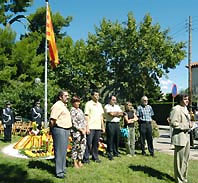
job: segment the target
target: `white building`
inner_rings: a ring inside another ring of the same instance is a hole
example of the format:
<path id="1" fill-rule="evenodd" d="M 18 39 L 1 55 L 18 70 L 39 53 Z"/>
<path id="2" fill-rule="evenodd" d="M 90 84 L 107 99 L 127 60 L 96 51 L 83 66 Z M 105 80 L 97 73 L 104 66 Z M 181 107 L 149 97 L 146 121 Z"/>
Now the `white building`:
<path id="1" fill-rule="evenodd" d="M 198 95 L 198 62 L 193 62 L 195 63 L 191 63 L 192 73 L 192 94 L 194 95 Z"/>

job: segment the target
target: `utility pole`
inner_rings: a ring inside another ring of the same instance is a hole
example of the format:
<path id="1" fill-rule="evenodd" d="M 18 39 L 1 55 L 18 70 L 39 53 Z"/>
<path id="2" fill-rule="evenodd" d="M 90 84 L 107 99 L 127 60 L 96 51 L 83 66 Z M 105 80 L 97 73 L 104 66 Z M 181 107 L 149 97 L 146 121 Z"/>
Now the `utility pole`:
<path id="1" fill-rule="evenodd" d="M 192 18 L 193 17 L 189 16 L 189 35 L 188 50 L 188 86 L 189 100 L 190 108 L 190 112 L 192 112 L 192 70 L 191 66 L 192 58 Z"/>

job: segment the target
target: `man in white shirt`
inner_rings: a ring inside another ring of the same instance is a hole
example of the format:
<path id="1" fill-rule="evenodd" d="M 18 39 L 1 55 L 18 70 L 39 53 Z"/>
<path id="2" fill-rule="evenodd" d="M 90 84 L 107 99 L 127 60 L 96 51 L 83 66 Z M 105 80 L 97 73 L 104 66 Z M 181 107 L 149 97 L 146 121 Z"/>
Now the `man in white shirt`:
<path id="1" fill-rule="evenodd" d="M 107 142 L 107 152 L 108 158 L 109 160 L 113 160 L 113 156 L 115 156 L 119 157 L 119 153 L 118 149 L 119 145 L 120 127 L 119 124 L 121 116 L 123 116 L 123 113 L 120 107 L 116 104 L 117 100 L 115 96 L 111 96 L 109 99 L 109 104 L 105 105 L 104 109 L 105 111 L 106 124 Z"/>

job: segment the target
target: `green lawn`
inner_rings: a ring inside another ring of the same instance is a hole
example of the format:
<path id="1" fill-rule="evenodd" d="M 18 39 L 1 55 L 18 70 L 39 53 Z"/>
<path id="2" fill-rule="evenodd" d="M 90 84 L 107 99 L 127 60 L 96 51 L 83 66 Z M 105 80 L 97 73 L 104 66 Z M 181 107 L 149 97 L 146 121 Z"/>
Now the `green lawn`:
<path id="1" fill-rule="evenodd" d="M 75 169 L 71 166 L 67 168 L 67 174 L 65 180 L 58 179 L 54 177 L 54 164 L 52 160 L 21 159 L 17 158 L 10 157 L 0 153 L 0 183 L 65 183 L 63 182 L 72 183 L 174 183 L 173 166 L 173 157 L 165 154 L 156 152 L 156 156 L 157 157 L 153 158 L 149 156 L 145 157 L 137 154 L 137 156 L 130 158 L 123 154 L 120 158 L 116 158 L 112 161 L 110 161 L 106 158 L 101 156 L 102 163 L 99 164 L 92 162 L 80 169 Z M 189 183 L 198 183 L 198 176 L 197 172 L 198 168 L 198 161 L 190 161 L 189 176 Z M 0 140 L 0 149 L 8 144 Z M 20 138 L 15 136 L 14 141 L 16 141 Z M 1 135 L 0 139 L 2 139 Z"/>

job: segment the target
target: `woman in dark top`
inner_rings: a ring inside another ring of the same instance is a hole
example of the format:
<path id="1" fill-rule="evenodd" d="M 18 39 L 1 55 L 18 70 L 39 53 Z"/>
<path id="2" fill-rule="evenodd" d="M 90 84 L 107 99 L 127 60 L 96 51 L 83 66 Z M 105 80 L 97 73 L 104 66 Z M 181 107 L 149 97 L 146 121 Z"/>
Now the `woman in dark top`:
<path id="1" fill-rule="evenodd" d="M 134 124 L 138 119 L 136 115 L 133 107 L 131 102 L 126 102 L 125 104 L 124 121 L 124 127 L 129 129 L 129 134 L 127 140 L 126 146 L 127 150 L 126 153 L 130 156 L 134 156 L 135 154 L 135 126 Z"/>

